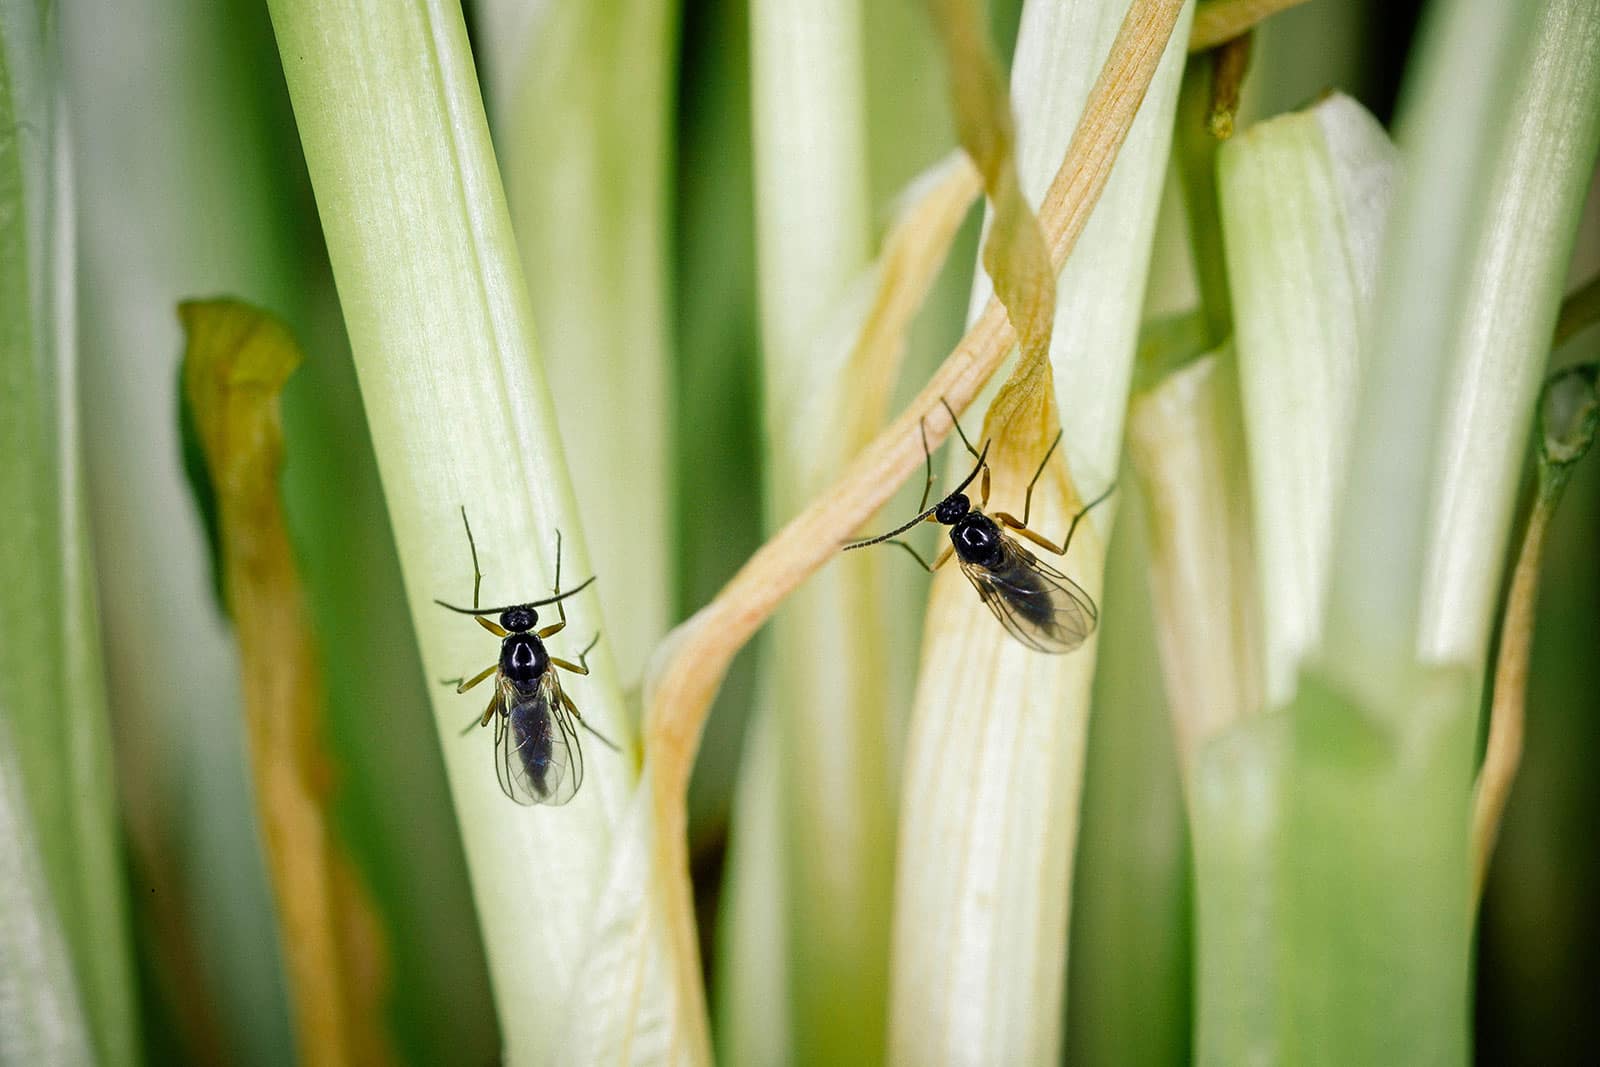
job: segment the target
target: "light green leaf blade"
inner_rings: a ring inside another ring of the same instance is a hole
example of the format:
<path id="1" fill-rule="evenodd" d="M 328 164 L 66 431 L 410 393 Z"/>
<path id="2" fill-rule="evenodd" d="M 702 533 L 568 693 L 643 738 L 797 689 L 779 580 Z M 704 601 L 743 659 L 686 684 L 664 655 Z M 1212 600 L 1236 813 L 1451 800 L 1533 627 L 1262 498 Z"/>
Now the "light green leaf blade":
<path id="1" fill-rule="evenodd" d="M 1576 230 L 1600 142 L 1600 6 L 1589 0 L 1559 0 L 1540 5 L 1531 16 L 1531 54 L 1496 101 L 1509 117 L 1507 138 L 1488 165 L 1494 169 L 1482 210 L 1485 222 L 1473 235 L 1449 342 L 1455 353 L 1444 422 L 1419 640 L 1426 657 L 1476 663 L 1484 659 L 1496 614 L 1501 572 L 1527 436 L 1562 296 Z"/>
<path id="2" fill-rule="evenodd" d="M 0 856 L 11 895 L 0 921 L 0 1055 L 38 1061 L 137 1063 L 135 1004 L 111 750 L 82 470 L 75 321 L 75 224 L 59 40 L 49 11 L 29 2 L 0 5 L 0 346 L 0 493 L 11 512 L 0 551 Z"/>
<path id="3" fill-rule="evenodd" d="M 593 573 L 534 339 L 531 313 L 459 10 L 446 4 L 315 3 L 281 0 L 271 10 L 351 341 L 424 663 L 435 678 L 474 672 L 495 650 L 476 626 L 431 604 L 434 597 L 460 599 L 472 575 L 458 509 L 466 506 L 473 520 L 489 599 L 532 597 L 551 587 L 557 528 L 564 533 L 562 565 L 568 584 Z M 588 739 L 585 783 L 572 804 L 560 809 L 517 809 L 501 794 L 494 780 L 487 736 L 459 737 L 462 722 L 482 706 L 436 688 L 435 714 L 462 831 L 509 1061 L 543 1063 L 555 1056 L 564 1027 L 574 1020 L 592 1029 L 595 1039 L 621 1039 L 630 1028 L 671 1027 L 677 1048 L 693 1051 L 699 1042 L 698 991 L 675 991 L 663 981 L 642 981 L 634 999 L 611 998 L 602 1013 L 569 1011 L 585 962 L 610 959 L 609 945 L 590 940 L 617 928 L 604 890 L 632 853 L 611 854 L 648 790 L 639 789 L 632 723 L 606 643 L 591 653 L 591 675 L 562 682 L 591 725 L 623 745 L 619 755 Z M 554 655 L 573 654 L 603 624 L 592 592 L 566 602 L 569 630 L 551 641 Z M 648 883 L 636 890 L 654 901 Z M 637 918 L 653 927 L 653 911 Z"/>
<path id="4" fill-rule="evenodd" d="M 624 678 L 635 679 L 669 621 L 673 550 L 670 505 L 674 498 L 669 435 L 673 420 L 666 267 L 670 115 L 675 102 L 670 61 L 676 36 L 676 4 L 670 0 L 532 5 L 510 0 L 478 5 L 484 31 L 477 39 L 489 92 L 487 103 L 502 160 L 510 206 L 563 441 L 579 496 L 579 510 L 598 572 L 607 576 L 598 593 L 610 624 L 607 636 Z"/>
<path id="5" fill-rule="evenodd" d="M 890 1018 L 890 1062 L 925 1064 L 985 1059 L 1020 1063 L 1054 1057 L 1060 1045 L 1070 881 L 1094 644 L 1060 658 L 1031 652 L 1007 636 L 954 568 L 934 580 L 902 793 Z M 1059 280 L 1051 359 L 1064 434 L 1061 450 L 1079 496 L 1096 494 L 1114 478 L 1144 282 L 1166 162 L 1190 10 L 1185 6 L 1107 186 Z M 1025 5 L 1011 84 L 1018 122 L 1020 180 L 1025 193 L 1036 198 L 1051 180 L 1128 5 L 1087 3 Z M 1103 506 L 1081 523 L 1063 569 L 1096 597 L 1111 513 Z M 1070 516 L 1067 479 L 1053 475 L 1035 496 L 1031 525 L 1058 537 Z M 1020 484 L 1000 482 L 995 506 L 1019 511 Z M 971 307 L 981 307 L 991 290 L 980 276 Z M 954 753 L 965 754 L 960 773 L 950 771 Z M 966 457 L 954 454 L 951 463 L 966 472 Z"/>
<path id="6" fill-rule="evenodd" d="M 1220 205 L 1234 309 L 1242 413 L 1247 434 L 1269 705 L 1281 705 L 1292 696 L 1299 663 L 1320 639 L 1336 497 L 1343 480 L 1360 379 L 1362 333 L 1370 318 L 1377 257 L 1396 178 L 1397 155 L 1379 124 L 1352 99 L 1335 94 L 1310 109 L 1259 123 L 1223 146 L 1218 162 Z"/>

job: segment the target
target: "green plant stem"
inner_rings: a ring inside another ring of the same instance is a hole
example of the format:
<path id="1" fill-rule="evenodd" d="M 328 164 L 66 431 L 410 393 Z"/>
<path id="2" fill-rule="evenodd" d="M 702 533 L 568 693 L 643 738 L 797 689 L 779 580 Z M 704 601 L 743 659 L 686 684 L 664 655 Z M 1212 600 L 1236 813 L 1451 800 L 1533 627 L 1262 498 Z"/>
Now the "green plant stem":
<path id="1" fill-rule="evenodd" d="M 795 1051 L 788 982 L 790 914 L 782 785 L 783 780 L 777 723 L 770 713 L 754 719 L 748 729 L 731 826 L 718 931 L 717 973 L 722 976 L 716 988 L 716 1048 L 721 1063 L 767 1063 L 779 1067 L 792 1063 Z"/>
<path id="2" fill-rule="evenodd" d="M 1495 90 L 1505 140 L 1482 165 L 1489 168 L 1480 223 L 1469 232 L 1458 299 L 1459 317 L 1448 321 L 1444 340 L 1452 354 L 1430 539 L 1427 549 L 1419 643 L 1424 658 L 1482 665 L 1495 622 L 1503 564 L 1528 431 L 1562 301 L 1578 223 L 1600 146 L 1600 5 L 1590 0 L 1553 0 L 1525 18 L 1529 40 L 1527 58 Z"/>
<path id="3" fill-rule="evenodd" d="M 789 593 L 824 564 L 838 559 L 838 544 L 863 525 L 924 460 L 924 443 L 937 446 L 951 430 L 948 419 L 939 418 L 941 397 L 957 411 L 966 409 L 1003 361 L 1015 338 L 998 301 L 990 301 L 915 400 L 846 467 L 827 492 L 815 499 L 745 563 L 714 600 L 673 631 L 655 659 L 646 684 L 644 725 L 649 756 L 644 777 L 654 794 L 655 834 L 651 847 L 670 924 L 670 950 L 679 990 L 698 988 L 699 972 L 685 828 L 685 801 L 693 760 L 710 706 L 735 654 Z M 1187 13 L 1184 0 L 1134 0 L 1083 109 L 1080 121 L 1038 213 L 1055 264 L 1063 264 L 1084 231 L 1172 40 L 1174 27 Z"/>
<path id="4" fill-rule="evenodd" d="M 676 0 L 630 0 L 626 3 L 557 3 L 538 8 L 512 0 L 479 5 L 485 31 L 478 40 L 490 92 L 488 103 L 552 392 L 561 398 L 556 414 L 580 496 L 579 506 L 597 569 L 607 576 L 598 593 L 610 624 L 608 636 L 624 678 L 637 677 L 648 652 L 668 626 L 674 550 L 668 503 L 674 498 L 670 441 L 672 369 L 668 344 L 667 211 L 671 201 L 669 119 L 675 105 L 670 61 L 676 37 Z"/>
<path id="5" fill-rule="evenodd" d="M 1217 738 L 1200 754 L 1193 788 L 1199 927 L 1199 1061 L 1462 1063 L 1470 1049 L 1471 859 L 1468 836 L 1478 685 L 1475 657 L 1458 646 L 1438 652 L 1418 625 L 1438 608 L 1426 584 L 1438 502 L 1449 481 L 1450 455 L 1466 446 L 1446 404 L 1457 361 L 1471 365 L 1458 325 L 1473 318 L 1487 282 L 1509 300 L 1545 301 L 1545 279 L 1489 271 L 1479 243 L 1518 216 L 1529 185 L 1505 179 L 1523 127 L 1534 122 L 1516 85 L 1553 57 L 1539 49 L 1549 24 L 1491 0 L 1447 0 L 1433 9 L 1410 75 L 1400 136 L 1402 179 L 1385 238 L 1371 328 L 1364 333 L 1361 386 L 1344 494 L 1332 510 L 1337 523 L 1321 645 L 1295 681 L 1285 708 Z M 1502 422 L 1490 447 L 1522 449 Z M 1244 322 L 1247 300 L 1235 278 L 1235 319 Z M 1473 580 L 1493 581 L 1497 560 Z M 1571 47 L 1593 47 L 1581 34 Z"/>
<path id="6" fill-rule="evenodd" d="M 922 669 L 907 748 L 897 869 L 889 1061 L 922 1065 L 988 1058 L 998 1062 L 1029 1062 L 1054 1058 L 1061 1046 L 1061 1005 L 1067 948 L 1069 901 L 1058 888 L 1071 880 L 1094 645 L 1058 657 L 1033 654 L 1006 635 L 953 570 L 935 578 L 925 629 Z M 1063 527 L 1074 497 L 1094 494 L 1115 479 L 1142 292 L 1167 157 L 1190 5 L 1165 7 L 1160 62 L 1110 181 L 1058 278 L 1049 358 L 1061 420 L 1063 463 L 1033 502 L 1036 525 L 1047 531 Z M 1116 3 L 1027 4 L 1011 80 L 1018 130 L 1018 175 L 1024 196 L 1037 201 L 1050 183 L 1106 51 L 1126 19 L 1152 13 Z M 1079 528 L 1065 569 L 1097 594 L 1111 513 L 1100 510 Z M 971 766 L 954 779 L 949 772 L 949 738 L 960 738 Z M 1000 478 L 996 507 L 1016 508 L 1022 481 Z M 983 307 L 992 286 L 980 275 L 971 306 Z M 1006 425 L 1024 436 L 1030 427 Z"/>
<path id="7" fill-rule="evenodd" d="M 879 592 L 879 560 L 849 559 L 798 590 L 775 619 L 767 660 L 781 766 L 789 961 L 787 983 L 793 1025 L 786 1041 L 798 1063 L 836 1063 L 882 1043 L 893 822 L 887 763 L 889 680 L 880 667 L 888 617 Z M 855 0 L 762 0 L 751 7 L 751 71 L 769 528 L 804 505 L 878 428 L 850 425 L 851 365 L 825 355 L 850 286 L 869 264 L 871 242 L 861 5 Z M 816 700 L 815 669 L 824 661 L 836 680 L 826 701 Z M 838 412 L 831 432 L 821 432 L 816 412 Z"/>
<path id="8" fill-rule="evenodd" d="M 0 918 L 0 1052 L 23 1062 L 139 1062 L 135 1004 L 105 693 L 84 492 L 77 389 L 74 189 L 64 119 L 64 91 L 57 22 L 41 4 L 0 3 L 0 350 L 0 493 L 11 512 L 0 550 L 0 858 L 9 892 Z"/>
<path id="9" fill-rule="evenodd" d="M 1494 196 L 1511 130 L 1529 121 L 1508 89 L 1534 59 L 1534 23 L 1513 7 L 1490 0 L 1448 0 L 1434 7 L 1412 63 L 1398 140 L 1404 175 L 1391 217 L 1373 322 L 1365 347 L 1363 381 L 1342 504 L 1337 515 L 1323 654 L 1358 703 L 1398 711 L 1391 699 L 1406 688 L 1424 613 L 1429 547 L 1437 548 L 1429 497 L 1447 450 L 1463 443 L 1445 437 L 1447 388 L 1459 347 L 1457 324 L 1468 316 L 1478 271 L 1485 265 L 1473 251 L 1507 207 Z"/>
<path id="10" fill-rule="evenodd" d="M 1290 708 L 1255 717 L 1216 738 L 1198 754 L 1191 785 L 1196 885 L 1196 1063 L 1221 1065 L 1245 1062 L 1464 1064 L 1468 1048 L 1468 853 L 1465 827 L 1471 768 L 1473 680 L 1462 672 L 1418 672 L 1403 680 L 1392 707 L 1377 711 L 1351 702 L 1323 679 L 1305 673 Z M 1412 728 L 1402 740 L 1383 725 L 1404 711 Z"/>
<path id="11" fill-rule="evenodd" d="M 1210 349 L 1224 342 L 1232 333 L 1231 301 L 1219 214 L 1217 166 L 1219 140 L 1206 128 L 1211 107 L 1216 59 L 1211 55 L 1194 56 L 1185 66 L 1178 104 L 1174 137 L 1175 162 L 1183 190 L 1196 278 L 1208 333 L 1203 348 Z"/>
<path id="12" fill-rule="evenodd" d="M 1220 223 L 1226 227 L 1227 270 L 1234 299 L 1240 413 L 1246 433 L 1254 514 L 1267 705 L 1282 706 L 1292 697 L 1300 660 L 1316 644 L 1321 631 L 1337 491 L 1345 467 L 1360 376 L 1362 325 L 1370 320 L 1376 262 L 1397 172 L 1396 152 L 1378 122 L 1352 99 L 1335 93 L 1309 109 L 1258 123 L 1223 146 L 1219 159 Z"/>
<path id="13" fill-rule="evenodd" d="M 358 1 L 274 0 L 270 8 L 342 303 L 423 660 L 433 678 L 472 673 L 495 652 L 478 627 L 433 605 L 432 598 L 462 599 L 472 575 L 458 509 L 470 512 L 485 573 L 484 598 L 528 598 L 552 587 L 556 529 L 563 531 L 562 574 L 568 585 L 592 572 L 533 336 L 532 319 L 459 8 L 437 0 L 397 5 Z M 462 739 L 461 726 L 483 706 L 436 686 L 434 708 L 469 865 L 509 1061 L 543 1063 L 559 1053 L 586 1060 L 627 1044 L 640 1027 L 703 1043 L 697 989 L 679 990 L 641 973 L 653 957 L 636 942 L 652 930 L 648 872 L 628 866 L 635 857 L 611 852 L 617 828 L 637 796 L 632 727 L 605 641 L 590 654 L 591 675 L 562 682 L 590 724 L 624 746 L 619 755 L 585 737 L 587 776 L 575 802 L 559 812 L 516 809 L 495 785 L 486 730 Z M 568 630 L 551 641 L 554 655 L 572 655 L 603 625 L 592 594 L 565 601 Z M 637 982 L 636 996 L 573 1004 L 611 981 Z M 624 873 L 635 874 L 636 895 L 617 897 L 609 891 Z M 580 972 L 611 963 L 628 972 L 580 981 Z"/>
<path id="14" fill-rule="evenodd" d="M 1247 454 L 1239 409 L 1238 358 L 1230 345 L 1191 360 L 1134 397 L 1130 407 L 1128 454 L 1145 500 L 1151 596 L 1154 602 L 1155 628 L 1180 769 L 1187 783 L 1198 753 L 1210 739 L 1263 708 L 1261 616 Z"/>

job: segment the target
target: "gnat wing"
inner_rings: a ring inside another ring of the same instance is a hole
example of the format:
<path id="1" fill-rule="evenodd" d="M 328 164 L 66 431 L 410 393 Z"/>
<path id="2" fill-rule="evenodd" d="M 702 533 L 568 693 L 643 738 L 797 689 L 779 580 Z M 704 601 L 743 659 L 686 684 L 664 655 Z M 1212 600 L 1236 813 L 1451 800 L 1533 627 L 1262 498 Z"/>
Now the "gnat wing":
<path id="1" fill-rule="evenodd" d="M 547 671 L 534 686 L 525 689 L 507 681 L 501 681 L 503 713 L 496 720 L 495 751 L 496 773 L 503 793 L 522 805 L 544 804 L 553 806 L 568 803 L 577 792 L 583 777 L 582 753 L 575 731 L 559 699 L 559 685 L 552 671 Z"/>
<path id="2" fill-rule="evenodd" d="M 1002 561 L 994 568 L 986 568 L 961 561 L 961 568 L 986 604 L 1009 633 L 1025 646 L 1042 653 L 1065 654 L 1081 646 L 1094 629 L 1099 615 L 1092 598 L 1076 583 L 1011 538 L 1006 536 Z"/>

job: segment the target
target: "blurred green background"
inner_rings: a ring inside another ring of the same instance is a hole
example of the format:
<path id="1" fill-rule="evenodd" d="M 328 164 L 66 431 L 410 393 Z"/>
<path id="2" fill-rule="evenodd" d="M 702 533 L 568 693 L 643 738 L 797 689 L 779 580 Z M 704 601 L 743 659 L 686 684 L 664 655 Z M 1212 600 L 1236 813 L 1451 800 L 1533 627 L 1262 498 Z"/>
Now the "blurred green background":
<path id="1" fill-rule="evenodd" d="M 149 1062 L 285 1063 L 292 1047 L 275 931 L 242 757 L 236 665 L 195 506 L 182 474 L 176 424 L 179 299 L 228 293 L 267 307 L 289 321 L 309 356 L 283 398 L 288 451 L 283 490 L 326 664 L 339 831 L 372 889 L 388 937 L 393 991 L 388 1015 L 403 1059 L 415 1063 L 492 1063 L 499 1047 L 478 927 L 340 314 L 265 8 L 248 0 L 128 0 L 57 8 L 75 160 L 83 428 L 146 1054 Z M 1581 466 L 1552 532 L 1537 626 L 1527 748 L 1481 911 L 1475 1012 L 1477 1057 L 1484 1062 L 1580 1062 L 1592 1054 L 1594 992 L 1600 985 L 1600 869 L 1590 831 L 1600 813 L 1600 782 L 1589 754 L 1600 748 L 1600 464 Z M 703 604 L 759 543 L 763 522 L 747 11 L 741 0 L 684 0 L 670 18 L 676 101 L 671 125 L 670 278 L 675 573 L 674 621 Z M 1126 714 L 1093 719 L 1072 918 L 1066 1059 L 1074 1063 L 1180 1063 L 1190 1058 L 1191 930 L 1187 830 L 1148 610 L 1141 521 L 1122 521 L 1112 550 L 1098 685 Z M 1318 0 L 1273 18 L 1256 40 L 1246 116 L 1271 116 L 1340 86 L 1386 121 L 1392 113 L 1420 4 Z M 953 145 L 941 59 L 919 3 L 887 0 L 866 5 L 873 208 L 880 227 L 899 188 Z M 710 720 L 692 791 L 690 831 L 706 961 L 722 878 L 730 800 L 760 653 L 759 641 L 740 658 Z M 918 325 L 903 381 L 909 390 L 948 349 L 962 323 L 978 235 L 971 219 Z M 1600 193 L 1591 192 L 1571 278 L 1580 282 L 1600 269 Z M 1003 56 L 1016 33 L 1019 0 L 994 0 L 990 13 Z M 1555 355 L 1561 363 L 1600 357 L 1600 331 L 1589 329 Z M 910 678 L 915 642 L 895 669 Z"/>

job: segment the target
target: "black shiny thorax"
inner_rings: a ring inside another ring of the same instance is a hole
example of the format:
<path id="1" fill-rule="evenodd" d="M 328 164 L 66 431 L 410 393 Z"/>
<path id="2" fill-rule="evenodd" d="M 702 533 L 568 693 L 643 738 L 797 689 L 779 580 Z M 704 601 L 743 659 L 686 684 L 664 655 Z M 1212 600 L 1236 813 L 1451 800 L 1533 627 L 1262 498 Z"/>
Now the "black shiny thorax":
<path id="1" fill-rule="evenodd" d="M 997 523 L 979 510 L 970 510 L 956 520 L 951 527 L 949 536 L 958 556 L 966 563 L 992 569 L 1002 561 L 1004 554 L 1004 539 Z"/>
<path id="2" fill-rule="evenodd" d="M 947 497 L 934 509 L 933 516 L 936 521 L 951 528 L 949 536 L 957 554 L 965 563 L 987 568 L 996 567 L 1003 560 L 1003 536 L 997 524 L 981 511 L 972 507 L 970 500 L 958 491 Z"/>
<path id="3" fill-rule="evenodd" d="M 498 671 L 509 681 L 524 686 L 537 681 L 549 667 L 549 657 L 542 640 L 533 633 L 513 632 L 503 639 Z"/>

